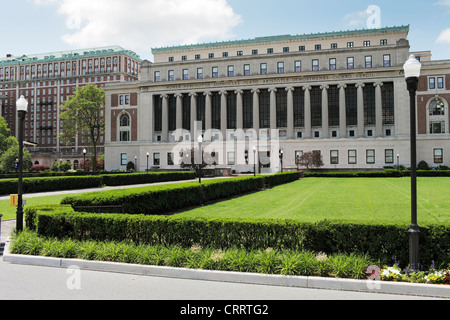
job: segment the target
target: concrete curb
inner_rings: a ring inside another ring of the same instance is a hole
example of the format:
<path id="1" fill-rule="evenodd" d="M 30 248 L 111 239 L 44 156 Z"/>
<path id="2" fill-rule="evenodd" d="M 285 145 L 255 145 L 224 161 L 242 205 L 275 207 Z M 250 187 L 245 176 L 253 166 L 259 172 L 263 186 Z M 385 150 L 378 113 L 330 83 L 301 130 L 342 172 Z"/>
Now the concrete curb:
<path id="1" fill-rule="evenodd" d="M 450 286 L 406 283 L 379 281 L 327 278 L 316 277 L 272 275 L 249 273 L 205 270 L 152 266 L 110 262 L 89 261 L 85 260 L 57 258 L 9 254 L 9 242 L 7 242 L 5 248 L 5 253 L 3 257 L 4 262 L 29 265 L 65 268 L 78 268 L 82 270 L 122 273 L 149 276 L 173 278 L 208 281 L 229 282 L 247 284 L 265 285 L 294 287 L 335 290 L 352 291 L 371 293 L 407 295 L 450 299 Z"/>

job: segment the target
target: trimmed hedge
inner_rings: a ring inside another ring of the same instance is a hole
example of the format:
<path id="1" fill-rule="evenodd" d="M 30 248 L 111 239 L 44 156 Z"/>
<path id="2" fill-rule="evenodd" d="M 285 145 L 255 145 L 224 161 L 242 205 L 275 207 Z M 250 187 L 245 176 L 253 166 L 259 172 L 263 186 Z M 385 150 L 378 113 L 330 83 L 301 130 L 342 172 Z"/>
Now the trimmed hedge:
<path id="1" fill-rule="evenodd" d="M 123 174 L 111 174 L 97 175 L 79 176 L 49 177 L 25 178 L 23 180 L 24 193 L 31 193 L 52 191 L 69 190 L 100 187 L 104 185 L 109 186 L 114 186 L 140 184 L 172 181 L 189 180 L 197 178 L 195 172 L 163 172 L 159 173 L 145 173 Z M 17 193 L 18 187 L 18 179 L 0 179 L 0 194 L 4 195 Z"/>
<path id="2" fill-rule="evenodd" d="M 61 204 L 69 204 L 75 207 L 94 207 L 95 212 L 110 212 L 108 207 L 117 206 L 123 206 L 123 211 L 129 214 L 166 214 L 174 211 L 204 204 L 209 201 L 213 201 L 251 192 L 258 191 L 266 185 L 273 186 L 298 180 L 301 175 L 297 172 L 289 172 L 266 176 L 254 176 L 225 179 L 218 179 L 203 181 L 202 185 L 197 182 L 191 182 L 178 184 L 153 186 L 141 188 L 136 188 L 125 190 L 116 190 L 90 193 L 68 196 L 62 200 Z M 90 211 L 86 208 L 82 208 L 81 211 Z"/>
<path id="3" fill-rule="evenodd" d="M 101 187 L 103 184 L 103 180 L 101 176 L 84 176 L 80 177 L 56 177 L 34 178 L 23 178 L 23 193 L 31 193 L 52 191 L 69 190 Z M 16 194 L 18 191 L 18 179 L 4 179 L 0 181 L 0 194 L 6 195 L 7 194 Z"/>
<path id="4" fill-rule="evenodd" d="M 412 173 L 408 170 L 404 170 L 386 169 L 382 171 L 370 171 L 348 172 L 328 172 L 312 171 L 303 173 L 303 177 L 347 177 L 351 178 L 360 177 L 409 177 Z M 450 177 L 450 171 L 446 170 L 417 170 L 417 177 Z"/>
<path id="5" fill-rule="evenodd" d="M 366 254 L 382 263 L 391 263 L 394 255 L 405 267 L 408 262 L 408 243 L 409 239 L 408 226 L 388 225 L 351 224 L 334 221 L 324 221 L 317 223 L 308 223 L 291 220 L 265 219 L 199 218 L 172 216 L 76 213 L 71 207 L 60 207 L 28 208 L 26 212 L 27 226 L 37 230 L 38 234 L 45 237 L 70 238 L 81 240 L 116 241 L 132 241 L 139 244 L 177 245 L 188 247 L 197 244 L 206 247 L 221 249 L 232 248 L 244 248 L 250 250 L 256 250 L 269 248 L 295 250 L 307 250 L 329 254 L 344 253 Z M 430 265 L 432 260 L 438 265 L 450 263 L 450 225 L 429 225 L 420 227 L 420 260 L 423 265 Z"/>

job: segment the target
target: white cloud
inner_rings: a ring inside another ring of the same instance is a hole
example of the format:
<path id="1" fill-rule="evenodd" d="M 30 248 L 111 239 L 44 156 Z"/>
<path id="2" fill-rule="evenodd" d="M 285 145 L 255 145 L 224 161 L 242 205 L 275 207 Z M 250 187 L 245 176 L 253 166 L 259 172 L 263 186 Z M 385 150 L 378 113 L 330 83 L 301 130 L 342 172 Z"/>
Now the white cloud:
<path id="1" fill-rule="evenodd" d="M 242 22 L 240 17 L 225 0 L 74 0 L 34 0 L 35 5 L 56 5 L 58 14 L 65 16 L 66 26 L 71 32 L 64 35 L 63 40 L 71 46 L 81 48 L 114 45 L 120 45 L 138 52 L 149 52 L 150 48 L 171 45 L 191 44 L 200 42 L 224 40 L 232 37 L 232 29 Z"/>
<path id="2" fill-rule="evenodd" d="M 366 23 L 368 18 L 370 14 L 365 10 L 363 11 L 358 11 L 347 14 L 343 19 L 346 27 L 349 28 L 353 28 L 357 29 L 358 28 L 362 28 L 366 27 Z"/>
<path id="3" fill-rule="evenodd" d="M 450 44 L 450 28 L 446 28 L 448 29 L 443 30 L 440 34 L 437 40 L 436 39 L 436 43 L 449 44 Z"/>

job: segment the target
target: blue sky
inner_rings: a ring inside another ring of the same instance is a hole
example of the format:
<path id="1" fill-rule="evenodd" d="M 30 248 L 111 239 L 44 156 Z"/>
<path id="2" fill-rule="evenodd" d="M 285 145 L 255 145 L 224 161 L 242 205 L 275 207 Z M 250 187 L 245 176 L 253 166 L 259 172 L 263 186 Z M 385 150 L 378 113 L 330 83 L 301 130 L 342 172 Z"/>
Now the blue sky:
<path id="1" fill-rule="evenodd" d="M 151 48 L 156 47 L 214 41 L 247 39 L 262 36 L 289 34 L 303 34 L 332 31 L 350 30 L 367 28 L 368 13 L 364 13 L 370 5 L 377 5 L 380 10 L 381 27 L 405 25 L 410 25 L 409 39 L 412 51 L 431 50 L 434 59 L 450 59 L 450 0 L 432 0 L 428 2 L 415 0 L 403 1 L 381 0 L 365 1 L 358 0 L 324 1 L 280 0 L 276 1 L 264 0 L 18 0 L 14 1 L 2 1 L 2 43 L 0 47 L 0 58 L 9 53 L 16 55 L 39 53 L 113 45 L 119 45 L 137 52 L 144 59 L 152 59 Z"/>

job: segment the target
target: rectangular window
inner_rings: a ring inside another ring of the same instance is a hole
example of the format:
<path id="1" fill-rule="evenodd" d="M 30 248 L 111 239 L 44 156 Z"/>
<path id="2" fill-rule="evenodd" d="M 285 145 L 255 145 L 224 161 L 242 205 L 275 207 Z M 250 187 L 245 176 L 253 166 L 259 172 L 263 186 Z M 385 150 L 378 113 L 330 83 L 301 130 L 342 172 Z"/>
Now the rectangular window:
<path id="1" fill-rule="evenodd" d="M 174 153 L 167 153 L 167 165 L 172 166 L 170 165 L 174 165 L 173 154 Z"/>
<path id="2" fill-rule="evenodd" d="M 301 72 L 301 61 L 295 61 L 294 64 L 294 68 L 295 72 Z"/>
<path id="3" fill-rule="evenodd" d="M 258 51 L 259 50 L 256 49 L 252 50 L 252 55 L 258 55 Z"/>
<path id="4" fill-rule="evenodd" d="M 228 66 L 228 77 L 233 77 L 234 75 L 234 66 Z"/>
<path id="5" fill-rule="evenodd" d="M 366 56 L 365 59 L 365 67 L 367 68 L 371 68 L 372 66 L 372 56 Z"/>
<path id="6" fill-rule="evenodd" d="M 244 67 L 244 76 L 249 76 L 250 74 L 250 66 L 249 64 L 245 64 Z"/>
<path id="7" fill-rule="evenodd" d="M 235 163 L 235 152 L 228 152 L 227 155 L 227 165 L 234 165 Z"/>
<path id="8" fill-rule="evenodd" d="M 317 45 L 315 45 L 315 50 L 321 50 L 321 45 L 319 44 Z"/>
<path id="9" fill-rule="evenodd" d="M 289 51 L 289 47 L 283 47 L 283 51 L 284 53 L 288 53 Z"/>
<path id="10" fill-rule="evenodd" d="M 305 47 L 306 46 L 299 46 L 299 51 L 302 52 L 306 50 Z"/>
<path id="11" fill-rule="evenodd" d="M 174 81 L 174 72 L 173 70 L 169 70 L 168 73 L 168 81 Z"/>
<path id="12" fill-rule="evenodd" d="M 329 70 L 336 70 L 336 59 L 334 58 L 330 58 L 329 61 Z"/>
<path id="13" fill-rule="evenodd" d="M 347 60 L 347 69 L 354 69 L 354 58 L 352 57 L 348 57 Z"/>
<path id="14" fill-rule="evenodd" d="M 330 164 L 339 164 L 339 151 L 337 150 L 331 150 L 330 153 Z"/>
<path id="15" fill-rule="evenodd" d="M 188 70 L 187 69 L 183 69 L 183 80 L 188 80 Z"/>
<path id="16" fill-rule="evenodd" d="M 273 54 L 273 48 L 268 48 L 267 50 L 267 54 Z"/>
<path id="17" fill-rule="evenodd" d="M 347 48 L 353 48 L 354 47 L 354 43 L 352 42 L 347 42 Z"/>
<path id="18" fill-rule="evenodd" d="M 391 59 L 390 54 L 387 54 L 383 55 L 383 66 L 386 67 L 390 67 L 391 65 Z"/>
<path id="19" fill-rule="evenodd" d="M 213 59 L 214 57 L 214 53 L 209 53 L 208 56 L 209 59 Z"/>
<path id="20" fill-rule="evenodd" d="M 435 89 L 435 79 L 434 77 L 430 77 L 429 80 L 429 89 Z"/>
<path id="21" fill-rule="evenodd" d="M 438 89 L 443 89 L 444 87 L 444 78 L 442 77 L 438 77 L 437 80 L 437 85 Z"/>
<path id="22" fill-rule="evenodd" d="M 380 45 L 384 46 L 387 45 L 387 39 L 384 39 L 380 40 Z"/>
<path id="23" fill-rule="evenodd" d="M 153 156 L 153 165 L 158 166 L 160 165 L 160 153 L 154 153 Z"/>
<path id="24" fill-rule="evenodd" d="M 431 121 L 430 124 L 430 134 L 444 134 L 445 132 L 445 121 Z"/>
<path id="25" fill-rule="evenodd" d="M 365 47 L 369 47 L 370 45 L 370 41 L 363 41 L 363 46 Z"/>
<path id="26" fill-rule="evenodd" d="M 369 164 L 374 164 L 375 162 L 375 150 L 371 149 L 367 149 L 369 150 L 366 150 L 366 163 Z"/>
<path id="27" fill-rule="evenodd" d="M 160 82 L 160 71 L 155 71 L 154 76 L 154 81 L 156 82 Z"/>
<path id="28" fill-rule="evenodd" d="M 222 57 L 226 58 L 227 56 L 228 58 L 228 52 L 223 52 L 222 55 Z"/>
<path id="29" fill-rule="evenodd" d="M 284 73 L 284 62 L 278 62 L 277 67 L 277 72 L 280 73 Z"/>
<path id="30" fill-rule="evenodd" d="M 213 67 L 212 70 L 212 78 L 218 78 L 218 67 Z"/>
<path id="31" fill-rule="evenodd" d="M 319 71 L 319 60 L 317 59 L 313 59 L 312 62 L 312 71 Z"/>
<path id="32" fill-rule="evenodd" d="M 195 60 L 200 60 L 201 56 L 200 54 L 196 54 L 195 56 Z"/>
<path id="33" fill-rule="evenodd" d="M 439 163 L 437 164 L 443 163 L 443 149 L 434 149 L 433 154 L 434 152 L 434 163 Z"/>
<path id="34" fill-rule="evenodd" d="M 261 63 L 260 68 L 260 74 L 267 74 L 267 64 L 265 63 Z"/>
<path id="35" fill-rule="evenodd" d="M 243 51 L 237 51 L 237 56 L 243 56 Z"/>
<path id="36" fill-rule="evenodd" d="M 331 49 L 337 49 L 338 48 L 338 44 L 336 43 L 332 43 L 331 45 Z"/>
<path id="37" fill-rule="evenodd" d="M 393 164 L 394 162 L 394 150 L 392 149 L 386 149 L 385 152 L 385 163 L 388 164 Z"/>
<path id="38" fill-rule="evenodd" d="M 197 71 L 197 79 L 203 79 L 203 68 L 198 68 Z"/>
<path id="39" fill-rule="evenodd" d="M 356 164 L 357 162 L 357 154 L 356 150 L 349 150 L 348 153 L 348 163 L 351 164 Z"/>

